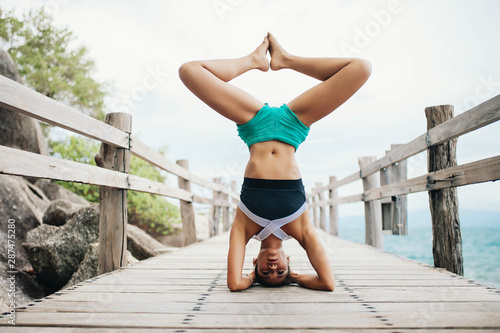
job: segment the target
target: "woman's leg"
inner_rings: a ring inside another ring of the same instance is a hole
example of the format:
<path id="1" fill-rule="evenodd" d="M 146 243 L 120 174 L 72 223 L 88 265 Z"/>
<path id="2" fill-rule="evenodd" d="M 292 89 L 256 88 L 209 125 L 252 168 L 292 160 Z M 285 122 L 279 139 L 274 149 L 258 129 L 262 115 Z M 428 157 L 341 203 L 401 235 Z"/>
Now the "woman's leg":
<path id="1" fill-rule="evenodd" d="M 267 36 L 260 46 L 253 52 L 245 57 L 234 59 L 193 61 L 183 64 L 179 70 L 179 76 L 188 89 L 190 90 L 205 103 L 223 116 L 239 124 L 245 123 L 251 119 L 260 108 L 265 105 L 249 94 L 227 82 L 244 73 L 252 69 L 258 69 L 264 71 L 269 70 L 269 64 L 266 55 L 269 44 Z"/>
<path id="2" fill-rule="evenodd" d="M 288 68 L 323 81 L 323 82 L 305 92 L 287 104 L 290 109 L 308 126 L 329 114 L 351 97 L 366 81 L 369 77 L 371 73 L 371 67 L 368 61 L 357 59 L 333 58 L 310 58 L 298 57 L 290 54 L 283 49 L 272 34 L 268 34 L 270 46 L 271 62 L 271 69 L 276 70 Z"/>

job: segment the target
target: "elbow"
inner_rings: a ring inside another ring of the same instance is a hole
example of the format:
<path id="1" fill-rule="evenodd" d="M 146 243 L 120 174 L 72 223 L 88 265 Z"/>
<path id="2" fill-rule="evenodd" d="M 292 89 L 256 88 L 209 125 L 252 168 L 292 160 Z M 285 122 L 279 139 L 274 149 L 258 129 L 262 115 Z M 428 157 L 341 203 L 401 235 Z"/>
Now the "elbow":
<path id="1" fill-rule="evenodd" d="M 228 281 L 227 286 L 231 292 L 235 292 L 241 290 L 236 283 L 233 283 L 229 282 Z"/>
<path id="2" fill-rule="evenodd" d="M 355 65 L 359 74 L 359 76 L 363 78 L 366 81 L 370 76 L 372 72 L 372 67 L 371 63 L 367 60 L 361 59 L 355 59 Z"/>
<path id="3" fill-rule="evenodd" d="M 181 65 L 178 71 L 179 77 L 182 80 L 180 81 L 186 82 L 187 79 L 188 81 L 190 77 L 193 77 L 196 66 L 196 63 L 194 62 L 188 62 Z"/>
<path id="4" fill-rule="evenodd" d="M 335 287 L 335 282 L 332 278 L 332 280 L 325 283 L 324 288 L 325 291 L 334 291 Z"/>

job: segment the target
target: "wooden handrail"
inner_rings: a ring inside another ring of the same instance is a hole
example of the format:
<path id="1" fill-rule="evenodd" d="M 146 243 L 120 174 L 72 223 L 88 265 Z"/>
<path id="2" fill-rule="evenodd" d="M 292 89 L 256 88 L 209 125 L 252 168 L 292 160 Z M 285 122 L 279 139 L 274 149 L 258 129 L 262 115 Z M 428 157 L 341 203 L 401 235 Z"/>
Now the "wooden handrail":
<path id="1" fill-rule="evenodd" d="M 408 230 L 407 225 L 407 194 L 419 192 L 429 192 L 433 231 L 433 248 L 440 248 L 433 252 L 436 266 L 446 268 L 457 274 L 463 274 L 460 231 L 457 205 L 458 201 L 455 187 L 500 180 L 500 155 L 460 165 L 456 161 L 456 138 L 460 136 L 500 120 L 500 94 L 453 118 L 453 105 L 443 105 L 425 108 L 427 122 L 427 131 L 405 145 L 393 145 L 386 155 L 376 161 L 374 157 L 359 157 L 360 170 L 337 182 L 336 177 L 330 177 L 330 182 L 325 185 L 318 183 L 308 195 L 312 202 L 310 206 L 316 223 L 318 209 L 325 210 L 325 206 L 329 206 L 331 212 L 338 212 L 337 204 L 364 201 L 366 242 L 372 246 L 382 247 L 383 241 L 382 233 L 406 235 Z M 428 150 L 428 174 L 407 180 L 407 158 Z M 337 188 L 358 180 L 363 180 L 363 193 L 339 198 Z M 338 228 L 336 214 L 330 217 L 330 230 L 336 234 Z M 330 191 L 330 197 L 327 201 L 321 198 L 324 191 Z M 443 206 L 447 207 L 448 213 L 443 215 Z M 379 178 L 374 174 L 380 172 Z"/>
<path id="2" fill-rule="evenodd" d="M 113 146 L 130 149 L 132 154 L 168 172 L 202 186 L 216 191 L 225 193 L 235 199 L 239 199 L 238 195 L 227 188 L 202 178 L 179 166 L 134 137 L 129 138 L 128 134 L 116 128 L 73 109 L 57 101 L 47 97 L 19 83 L 0 75 L 0 105 L 8 109 L 68 130 Z"/>
<path id="3" fill-rule="evenodd" d="M 192 194 L 178 188 L 137 176 L 118 172 L 94 166 L 38 154 L 3 146 L 0 146 L 0 173 L 14 175 L 83 183 L 94 185 L 112 187 L 150 193 L 183 200 L 191 202 L 194 199 Z"/>
<path id="4" fill-rule="evenodd" d="M 322 186 L 311 189 L 311 195 L 315 195 L 321 192 L 342 186 L 353 182 L 377 172 L 381 169 L 420 153 L 432 146 L 438 145 L 455 138 L 500 120 L 500 94 L 486 101 L 459 115 L 435 127 L 406 144 L 399 147 L 365 167 L 354 173 L 338 181 Z"/>
<path id="5" fill-rule="evenodd" d="M 186 162 L 179 166 L 131 135 L 131 115 L 116 113 L 107 115 L 105 123 L 86 115 L 3 76 L 0 76 L 0 106 L 10 110 L 45 122 L 102 142 L 101 153 L 96 157 L 99 167 L 37 154 L 0 145 L 0 173 L 14 175 L 90 184 L 100 186 L 101 206 L 99 239 L 100 243 L 99 256 L 99 272 L 103 273 L 126 265 L 126 259 L 123 255 L 126 245 L 125 232 L 127 223 L 126 212 L 127 208 L 126 195 L 128 190 L 132 190 L 164 196 L 181 200 L 180 204 L 186 245 L 196 241 L 194 221 L 195 216 L 192 202 L 210 204 L 216 209 L 224 207 L 224 225 L 227 226 L 230 208 L 236 209 L 235 200 L 239 200 L 239 196 L 226 186 L 199 177 L 188 170 Z M 159 168 L 179 177 L 179 187 L 175 187 L 127 173 L 130 153 Z M 214 193 L 224 193 L 221 198 L 210 199 L 191 193 L 190 183 L 194 183 L 213 190 Z M 115 168 L 113 162 L 122 161 L 122 166 Z M 122 198 L 122 200 L 108 199 L 112 196 Z M 116 237 L 116 230 L 123 230 L 117 234 L 123 237 Z M 221 221 L 211 221 L 212 226 Z"/>
<path id="6" fill-rule="evenodd" d="M 500 94 L 484 102 L 461 114 L 431 129 L 417 138 L 395 150 L 364 168 L 360 172 L 361 177 L 367 176 L 383 168 L 424 151 L 432 146 L 438 145 L 455 138 L 500 120 Z"/>
<path id="7" fill-rule="evenodd" d="M 56 101 L 14 81 L 0 75 L 0 105 L 8 109 L 42 121 L 100 141 L 116 147 L 129 148 L 129 138 L 128 134 L 105 123 L 86 115 L 67 106 L 60 102 Z"/>

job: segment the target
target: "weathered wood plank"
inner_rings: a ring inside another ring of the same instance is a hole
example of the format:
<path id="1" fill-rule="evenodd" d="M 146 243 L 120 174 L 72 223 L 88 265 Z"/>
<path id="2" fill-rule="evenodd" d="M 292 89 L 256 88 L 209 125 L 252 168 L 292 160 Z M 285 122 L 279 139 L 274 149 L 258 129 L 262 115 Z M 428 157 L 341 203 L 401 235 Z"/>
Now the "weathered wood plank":
<path id="1" fill-rule="evenodd" d="M 124 174 L 90 165 L 59 159 L 53 157 L 41 155 L 4 146 L 0 146 L 0 153 L 2 157 L 0 160 L 0 173 L 6 174 L 75 182 L 133 190 L 155 194 L 188 201 L 192 201 L 192 196 L 190 193 L 177 188 L 144 178 L 128 174 Z"/>
<path id="2" fill-rule="evenodd" d="M 161 154 L 148 146 L 137 138 L 133 137 L 131 139 L 131 150 L 132 154 L 142 159 L 159 168 L 198 185 L 225 193 L 237 200 L 240 199 L 238 195 L 229 189 L 204 179 L 194 174 L 188 170 L 178 165 Z"/>
<path id="3" fill-rule="evenodd" d="M 62 103 L 47 97 L 27 87 L 3 76 L 0 76 L 0 106 L 4 107 L 11 110 L 45 122 L 100 141 L 118 147 L 129 148 L 128 134 L 105 123 L 86 115 L 67 106 Z"/>
<path id="4" fill-rule="evenodd" d="M 364 200 L 373 200 L 398 195 L 421 192 L 446 188 L 451 187 L 456 187 L 492 181 L 500 179 L 500 156 L 493 157 L 449 168 L 429 173 L 429 174 L 370 190 L 365 193 Z"/>
<path id="5" fill-rule="evenodd" d="M 455 117 L 444 123 L 429 130 L 425 133 L 403 146 L 396 149 L 389 154 L 361 169 L 361 175 L 366 176 L 392 164 L 400 161 L 424 151 L 429 147 L 437 145 L 465 134 L 500 120 L 500 94 Z"/>
<path id="6" fill-rule="evenodd" d="M 469 329 L 475 331 L 479 328 L 500 329 L 500 295 L 496 289 L 490 289 L 457 275 L 374 249 L 366 245 L 356 244 L 330 236 L 318 229 L 318 234 L 329 252 L 337 282 L 335 292 L 320 292 L 293 286 L 278 288 L 253 287 L 245 291 L 234 293 L 227 289 L 225 280 L 228 233 L 218 236 L 201 243 L 193 244 L 176 252 L 155 257 L 81 283 L 19 310 L 16 329 L 46 327 L 55 332 L 79 330 L 91 332 L 95 330 L 145 331 L 157 329 L 167 331 L 231 332 L 238 331 L 280 332 L 275 327 L 288 331 L 329 331 L 336 329 L 358 332 L 384 331 L 411 332 L 418 330 L 432 331 Z M 284 243 L 285 251 L 290 255 L 294 270 L 302 272 L 312 272 L 305 253 L 294 240 Z M 252 240 L 247 247 L 245 270 L 250 270 L 252 257 L 258 252 L 260 243 Z M 66 326 L 61 330 L 51 326 Z M 456 316 L 465 318 L 456 321 Z M 0 326 L 4 324 L 0 317 Z"/>

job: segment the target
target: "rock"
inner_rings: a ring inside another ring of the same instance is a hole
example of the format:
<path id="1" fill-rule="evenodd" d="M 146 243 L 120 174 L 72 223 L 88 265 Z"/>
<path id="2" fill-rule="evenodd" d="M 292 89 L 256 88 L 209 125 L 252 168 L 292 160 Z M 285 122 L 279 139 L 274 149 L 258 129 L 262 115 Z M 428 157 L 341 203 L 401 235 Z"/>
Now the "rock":
<path id="1" fill-rule="evenodd" d="M 54 292 L 67 284 L 71 277 L 78 269 L 88 249 L 89 244 L 94 243 L 98 238 L 99 222 L 99 205 L 92 205 L 89 207 L 85 207 L 81 209 L 63 226 L 42 225 L 37 228 L 30 231 L 27 236 L 23 246 L 37 276 L 37 281 L 45 286 L 49 292 Z"/>
<path id="2" fill-rule="evenodd" d="M 68 283 L 63 288 L 67 288 L 86 280 L 90 279 L 98 275 L 98 249 L 99 243 L 95 242 L 89 245 L 86 253 L 77 271 L 73 275 Z M 127 259 L 129 263 L 139 262 L 137 259 L 133 257 L 129 251 L 127 251 Z"/>
<path id="3" fill-rule="evenodd" d="M 43 217 L 43 223 L 48 225 L 59 226 L 63 225 L 80 209 L 84 207 L 84 205 L 76 204 L 66 200 L 62 199 L 57 199 L 59 200 L 52 201 L 46 210 Z"/>
<path id="4" fill-rule="evenodd" d="M 6 146 L 19 149 L 41 154 L 48 155 L 48 143 L 44 137 L 39 122 L 29 117 L 2 107 L 0 107 L 0 144 Z M 18 72 L 17 68 L 9 54 L 4 50 L 0 48 L 0 74 L 17 82 L 22 84 L 21 78 Z"/>
<path id="5" fill-rule="evenodd" d="M 17 68 L 12 58 L 8 53 L 8 52 L 3 49 L 0 49 L 0 75 L 4 76 L 19 83 L 23 84 L 21 76 L 20 76 Z"/>
<path id="6" fill-rule="evenodd" d="M 98 275 L 98 242 L 94 242 L 89 244 L 87 250 L 84 257 L 79 266 L 77 271 L 73 274 L 71 278 L 68 282 L 64 287 L 65 288 L 72 286 L 78 283 L 91 278 Z"/>
<path id="7" fill-rule="evenodd" d="M 23 271 L 19 271 L 15 274 L 9 274 L 8 271 L 12 271 L 8 267 L 6 262 L 0 262 L 0 274 L 3 278 L 0 281 L 0 313 L 8 311 L 10 303 L 11 297 L 9 297 L 10 280 L 13 279 L 16 292 L 15 301 L 16 308 L 17 307 L 21 306 L 33 300 L 44 296 L 43 289 L 39 286 L 31 275 Z"/>
<path id="8" fill-rule="evenodd" d="M 128 223 L 127 228 L 127 248 L 135 258 L 141 260 L 149 258 L 155 256 L 160 253 L 164 252 L 169 249 L 163 245 L 137 226 Z"/>
<path id="9" fill-rule="evenodd" d="M 4 175 L 0 175 L 0 216 L 2 216 L 2 228 L 0 228 L 0 261 L 7 262 L 7 253 L 8 221 L 15 221 L 12 228 L 15 232 L 16 268 L 22 271 L 31 271 L 32 267 L 21 244 L 25 239 L 28 232 L 38 226 L 42 223 L 44 211 L 49 206 L 50 202 L 41 190 L 21 177 Z"/>
<path id="10" fill-rule="evenodd" d="M 74 193 L 60 185 L 56 183 L 46 179 L 40 179 L 35 182 L 35 186 L 41 189 L 47 197 L 52 201 L 62 199 L 78 204 L 87 206 L 91 204 L 82 197 Z"/>

